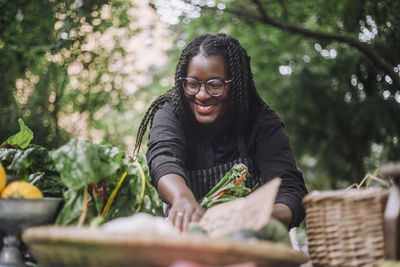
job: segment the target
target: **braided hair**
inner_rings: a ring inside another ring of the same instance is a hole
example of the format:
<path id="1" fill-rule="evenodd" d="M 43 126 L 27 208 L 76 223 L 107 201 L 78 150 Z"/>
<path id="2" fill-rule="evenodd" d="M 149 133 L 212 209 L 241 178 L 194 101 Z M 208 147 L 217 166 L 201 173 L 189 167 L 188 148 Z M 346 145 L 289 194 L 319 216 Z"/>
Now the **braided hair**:
<path id="1" fill-rule="evenodd" d="M 210 34 L 203 35 L 196 38 L 183 50 L 177 65 L 174 80 L 174 86 L 165 93 L 154 100 L 147 110 L 142 120 L 138 132 L 134 152 L 134 156 L 138 153 L 144 135 L 147 129 L 148 123 L 151 126 L 155 113 L 161 106 L 167 102 L 172 104 L 175 116 L 183 122 L 191 112 L 184 95 L 184 91 L 182 87 L 182 81 L 178 78 L 186 77 L 189 63 L 192 58 L 200 54 L 207 56 L 222 56 L 225 60 L 227 64 L 229 74 L 232 80 L 230 87 L 230 106 L 229 111 L 231 115 L 238 123 L 238 127 L 245 127 L 250 115 L 258 111 L 262 107 L 266 105 L 257 92 L 254 83 L 252 73 L 250 66 L 250 58 L 247 54 L 246 50 L 241 46 L 237 39 L 222 33 L 219 33 L 214 35 Z"/>

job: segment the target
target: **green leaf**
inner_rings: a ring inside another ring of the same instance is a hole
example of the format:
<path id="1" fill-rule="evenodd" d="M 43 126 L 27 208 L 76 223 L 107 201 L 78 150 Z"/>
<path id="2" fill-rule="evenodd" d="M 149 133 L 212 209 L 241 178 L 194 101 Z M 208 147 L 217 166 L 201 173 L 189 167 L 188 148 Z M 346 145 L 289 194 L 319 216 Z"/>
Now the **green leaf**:
<path id="1" fill-rule="evenodd" d="M 25 125 L 23 120 L 19 117 L 18 122 L 20 126 L 20 131 L 14 135 L 13 135 L 6 140 L 0 145 L 2 146 L 6 145 L 17 146 L 23 149 L 27 147 L 30 143 L 33 138 L 33 132 Z"/>
<path id="2" fill-rule="evenodd" d="M 65 203 L 62 209 L 58 215 L 55 224 L 60 225 L 66 225 L 76 223 L 83 209 L 84 199 L 84 195 L 83 190 L 77 191 L 70 190 L 65 192 L 64 193 L 64 199 Z"/>
<path id="3" fill-rule="evenodd" d="M 86 140 L 71 139 L 69 142 L 52 153 L 52 157 L 55 163 L 56 169 L 60 173 L 61 181 L 70 189 L 77 190 L 92 182 L 97 183 L 105 177 L 114 176 L 121 165 L 123 153 L 118 148 L 101 145 L 92 144 Z"/>

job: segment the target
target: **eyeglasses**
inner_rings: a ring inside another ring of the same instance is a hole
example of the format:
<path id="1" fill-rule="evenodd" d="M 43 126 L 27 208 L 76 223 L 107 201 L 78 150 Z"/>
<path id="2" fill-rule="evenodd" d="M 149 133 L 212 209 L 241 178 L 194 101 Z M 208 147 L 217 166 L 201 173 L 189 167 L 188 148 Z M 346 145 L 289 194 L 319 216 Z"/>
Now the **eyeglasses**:
<path id="1" fill-rule="evenodd" d="M 183 80 L 183 88 L 187 94 L 193 96 L 197 95 L 200 90 L 202 84 L 206 85 L 205 86 L 205 89 L 209 95 L 216 97 L 222 95 L 223 92 L 225 88 L 225 85 L 231 82 L 233 80 L 224 80 L 216 78 L 204 82 L 190 77 L 181 77 L 180 80 Z"/>

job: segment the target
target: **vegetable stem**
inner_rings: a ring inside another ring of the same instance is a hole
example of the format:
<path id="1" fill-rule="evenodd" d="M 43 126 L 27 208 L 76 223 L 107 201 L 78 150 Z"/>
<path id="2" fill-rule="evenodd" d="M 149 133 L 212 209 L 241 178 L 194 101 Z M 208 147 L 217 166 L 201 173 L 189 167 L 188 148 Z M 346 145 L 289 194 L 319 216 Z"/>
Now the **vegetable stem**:
<path id="1" fill-rule="evenodd" d="M 244 169 L 241 174 L 241 175 L 237 180 L 233 182 L 234 185 L 238 185 L 241 181 L 243 181 L 245 177 L 246 177 L 248 173 L 247 169 Z M 212 198 L 212 202 L 213 201 L 217 200 L 227 193 L 230 189 L 231 188 L 226 188 L 228 189 L 223 190 L 217 194 L 217 195 Z"/>
<path id="2" fill-rule="evenodd" d="M 241 174 L 241 176 L 233 183 L 236 185 L 238 184 L 245 179 L 248 173 L 248 170 L 246 169 L 244 169 Z"/>
<path id="3" fill-rule="evenodd" d="M 127 172 L 124 172 L 121 178 L 116 187 L 111 194 L 101 215 L 104 219 L 105 218 L 109 211 L 117 193 L 123 182 L 127 174 Z"/>
<path id="4" fill-rule="evenodd" d="M 84 187 L 84 200 L 82 212 L 78 223 L 78 227 L 81 227 L 83 224 L 86 218 L 88 206 L 88 189 L 86 184 Z"/>
<path id="5" fill-rule="evenodd" d="M 214 187 L 204 196 L 208 198 L 209 197 L 213 194 L 224 185 L 225 185 L 225 184 L 229 179 L 231 175 L 231 171 L 232 173 L 231 169 Z"/>
<path id="6" fill-rule="evenodd" d="M 144 197 L 145 188 L 146 180 L 145 174 L 140 164 L 136 161 L 134 161 L 134 164 L 138 167 L 139 171 L 142 181 L 141 191 L 140 194 L 140 198 L 139 202 L 138 207 L 135 211 L 134 214 L 135 214 L 140 211 L 141 207 Z"/>
<path id="7" fill-rule="evenodd" d="M 105 185 L 105 179 L 102 179 L 102 192 L 101 199 L 104 204 L 105 201 L 105 188 L 106 190 Z"/>
<path id="8" fill-rule="evenodd" d="M 93 198 L 94 197 L 95 197 L 99 194 L 99 190 L 97 186 L 94 182 L 91 182 L 90 185 L 92 189 Z"/>

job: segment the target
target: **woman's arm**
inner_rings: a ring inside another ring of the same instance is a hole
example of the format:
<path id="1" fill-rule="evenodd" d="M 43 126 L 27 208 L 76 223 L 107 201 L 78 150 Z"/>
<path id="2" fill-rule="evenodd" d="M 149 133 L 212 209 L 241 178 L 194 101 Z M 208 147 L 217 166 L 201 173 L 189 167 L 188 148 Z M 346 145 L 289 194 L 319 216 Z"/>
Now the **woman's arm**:
<path id="1" fill-rule="evenodd" d="M 304 210 L 302 206 L 302 199 L 307 193 L 302 173 L 297 168 L 296 164 L 290 144 L 289 138 L 285 132 L 281 123 L 269 124 L 264 125 L 260 123 L 257 133 L 255 146 L 255 162 L 264 183 L 276 177 L 281 177 L 281 183 L 273 210 L 272 216 L 279 220 L 290 228 L 298 226 L 304 217 Z"/>
<path id="2" fill-rule="evenodd" d="M 157 187 L 157 191 L 162 199 L 171 206 L 169 212 L 169 218 L 172 224 L 181 230 L 186 230 L 191 221 L 199 221 L 205 211 L 199 206 L 193 194 L 186 184 L 185 177 L 186 142 L 184 128 L 181 122 L 174 115 L 172 106 L 168 104 L 156 112 L 150 132 L 149 140 L 147 144 L 148 148 L 146 155 L 149 167 L 153 185 Z"/>
<path id="3" fill-rule="evenodd" d="M 169 219 L 173 225 L 182 231 L 186 231 L 188 227 L 191 222 L 196 222 L 200 220 L 204 213 L 204 209 L 199 205 L 194 196 L 192 192 L 187 186 L 185 180 L 181 176 L 177 174 L 172 173 L 164 175 L 160 178 L 157 184 L 157 188 L 161 198 L 167 203 L 171 205 L 168 216 Z"/>

